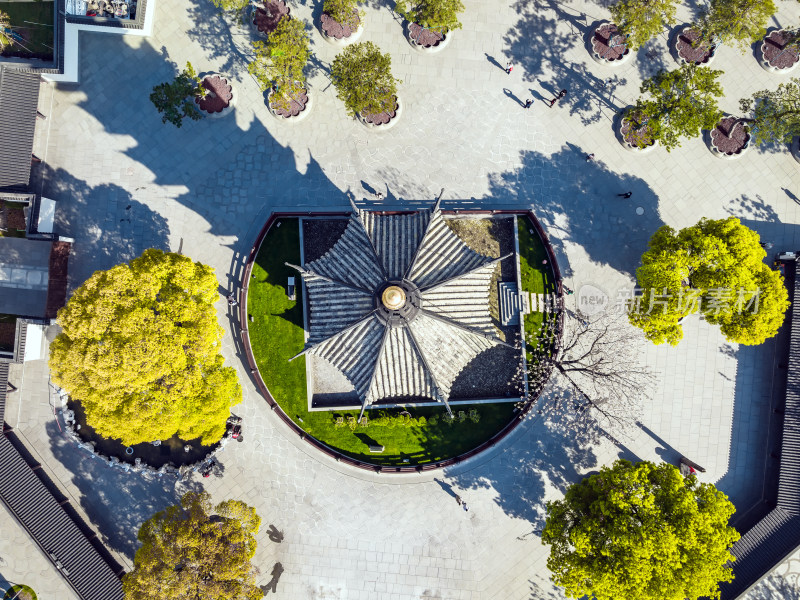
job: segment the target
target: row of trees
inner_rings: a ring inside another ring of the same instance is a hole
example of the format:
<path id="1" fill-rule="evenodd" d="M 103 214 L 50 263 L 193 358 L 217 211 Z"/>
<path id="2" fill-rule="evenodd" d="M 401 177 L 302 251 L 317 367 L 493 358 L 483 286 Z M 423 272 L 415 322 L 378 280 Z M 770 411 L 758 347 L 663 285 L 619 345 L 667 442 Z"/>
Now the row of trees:
<path id="1" fill-rule="evenodd" d="M 711 45 L 719 43 L 737 45 L 744 51 L 747 47 L 764 36 L 769 19 L 777 10 L 772 0 L 711 0 L 707 7 L 700 12 L 699 19 L 691 26 L 701 33 L 696 43 Z M 662 31 L 666 27 L 676 24 L 676 10 L 680 0 L 621 0 L 610 8 L 612 16 L 621 34 L 625 36 L 629 47 L 635 51 Z"/>
<path id="2" fill-rule="evenodd" d="M 641 147 L 657 141 L 669 151 L 679 146 L 682 138 L 693 138 L 699 136 L 703 130 L 712 130 L 723 115 L 718 103 L 724 92 L 718 81 L 723 72 L 692 64 L 686 64 L 672 71 L 661 71 L 641 84 L 640 90 L 642 95 L 624 117 L 633 122 L 637 130 L 643 129 L 648 133 L 636 142 Z M 771 91 L 763 89 L 740 101 L 741 108 L 748 116 L 743 118 L 753 133 L 754 142 L 761 145 L 789 143 L 793 136 L 800 135 L 800 79 L 794 78 Z"/>

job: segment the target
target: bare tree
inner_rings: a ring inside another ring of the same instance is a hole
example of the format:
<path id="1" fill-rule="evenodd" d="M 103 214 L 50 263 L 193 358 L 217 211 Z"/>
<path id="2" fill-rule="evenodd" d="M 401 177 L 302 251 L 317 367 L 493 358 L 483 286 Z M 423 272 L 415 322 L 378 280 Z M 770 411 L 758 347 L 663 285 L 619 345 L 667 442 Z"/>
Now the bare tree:
<path id="1" fill-rule="evenodd" d="M 635 424 L 640 414 L 642 400 L 649 395 L 654 383 L 653 373 L 639 362 L 638 354 L 643 345 L 642 333 L 630 325 L 624 315 L 604 314 L 589 320 L 566 310 L 561 345 L 555 345 L 555 334 L 530 340 L 536 345 L 528 368 L 529 386 L 535 389 L 555 373 L 555 406 L 559 403 L 562 392 L 584 420 L 592 420 L 602 427 L 618 427 L 625 429 Z"/>

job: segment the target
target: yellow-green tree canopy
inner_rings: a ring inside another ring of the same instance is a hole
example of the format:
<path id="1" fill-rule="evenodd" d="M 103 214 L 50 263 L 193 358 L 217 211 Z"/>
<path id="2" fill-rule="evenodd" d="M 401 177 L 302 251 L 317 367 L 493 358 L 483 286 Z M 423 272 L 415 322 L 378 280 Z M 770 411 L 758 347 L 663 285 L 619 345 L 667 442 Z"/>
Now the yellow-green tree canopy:
<path id="1" fill-rule="evenodd" d="M 733 575 L 728 562 L 735 560 L 729 549 L 740 536 L 727 522 L 736 510 L 726 496 L 710 484 L 699 484 L 694 476 L 685 479 L 674 466 L 664 463 L 658 465 L 648 462 L 633 463 L 619 459 L 613 465 L 571 486 L 562 500 L 548 502 L 546 524 L 542 534 L 542 542 L 551 547 L 547 564 L 555 583 L 564 587 L 567 595 L 573 598 L 589 597 L 599 600 L 695 600 L 702 597 L 719 598 L 718 583 L 732 581 Z"/>
<path id="2" fill-rule="evenodd" d="M 719 325 L 722 332 L 729 341 L 749 345 L 760 344 L 777 333 L 789 304 L 787 291 L 780 273 L 769 268 L 763 261 L 766 255 L 757 233 L 744 225 L 735 217 L 721 220 L 702 219 L 697 225 L 677 231 L 668 226 L 661 227 L 651 238 L 648 250 L 642 255 L 642 265 L 637 271 L 637 282 L 642 291 L 640 300 L 632 306 L 629 316 L 631 323 L 643 330 L 647 338 L 657 344 L 666 342 L 676 346 L 683 334 L 679 319 L 700 311 L 708 322 Z"/>
<path id="3" fill-rule="evenodd" d="M 200 438 L 204 444 L 216 442 L 224 433 L 231 406 L 241 401 L 241 390 L 234 368 L 223 366 L 224 360 L 220 352 L 222 333 L 213 304 L 218 300 L 217 281 L 211 268 L 181 255 L 150 249 L 128 264 L 118 265 L 107 271 L 97 271 L 78 289 L 57 316 L 62 331 L 50 346 L 50 365 L 52 380 L 82 404 L 89 424 L 102 436 L 120 439 L 127 445 L 171 438 L 175 433 L 185 440 Z"/>
<path id="4" fill-rule="evenodd" d="M 251 562 L 257 547 L 255 536 L 259 529 L 261 520 L 255 509 L 240 501 L 229 500 L 212 507 L 208 493 L 187 492 L 182 498 L 180 506 L 170 506 L 144 522 L 137 536 L 142 545 L 135 554 L 133 571 L 125 575 L 123 582 L 125 600 L 260 600 L 264 594 L 255 584 L 256 568 Z"/>

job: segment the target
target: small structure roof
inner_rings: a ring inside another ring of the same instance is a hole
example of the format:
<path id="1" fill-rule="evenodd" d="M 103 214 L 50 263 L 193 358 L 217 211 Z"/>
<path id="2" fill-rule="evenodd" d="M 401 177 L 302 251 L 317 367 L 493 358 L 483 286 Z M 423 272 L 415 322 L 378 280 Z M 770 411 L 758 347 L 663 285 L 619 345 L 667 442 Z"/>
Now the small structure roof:
<path id="1" fill-rule="evenodd" d="M 0 67 L 0 135 L 3 141 L 3 150 L 0 154 L 0 190 L 5 189 L 15 190 L 26 188 L 29 183 L 40 82 L 40 74 L 23 72 L 7 67 Z"/>
<path id="2" fill-rule="evenodd" d="M 437 205 L 432 209 L 404 215 L 387 215 L 354 209 L 344 233 L 325 255 L 299 268 L 308 290 L 310 314 L 308 347 L 304 351 L 321 357 L 339 369 L 352 384 L 364 407 L 385 398 L 429 398 L 447 404 L 452 386 L 460 372 L 481 353 L 503 342 L 497 338 L 489 308 L 489 286 L 498 260 L 474 252 L 447 226 Z"/>
<path id="3" fill-rule="evenodd" d="M 52 244 L 48 242 L 11 237 L 0 237 L 0 304 L 4 313 L 35 317 L 44 317 L 47 300 L 50 256 Z"/>

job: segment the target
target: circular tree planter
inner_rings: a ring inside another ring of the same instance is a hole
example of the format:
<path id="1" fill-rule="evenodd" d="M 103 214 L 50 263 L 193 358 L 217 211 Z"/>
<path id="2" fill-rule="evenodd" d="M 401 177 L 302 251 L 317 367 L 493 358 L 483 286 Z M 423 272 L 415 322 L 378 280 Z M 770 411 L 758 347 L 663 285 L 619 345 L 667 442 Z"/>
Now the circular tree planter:
<path id="1" fill-rule="evenodd" d="M 411 22 L 407 24 L 406 31 L 407 38 L 412 47 L 416 50 L 423 53 L 436 53 L 442 51 L 448 44 L 452 34 L 446 35 L 440 32 L 426 28 L 419 24 Z"/>
<path id="2" fill-rule="evenodd" d="M 16 600 L 37 600 L 37 596 L 33 589 L 26 585 L 17 584 L 8 589 L 3 596 L 3 600 L 10 600 L 12 597 Z"/>
<path id="3" fill-rule="evenodd" d="M 261 6 L 251 4 L 250 15 L 247 19 L 257 35 L 263 38 L 268 38 L 269 34 L 276 28 L 281 19 L 285 17 L 290 18 L 290 10 L 287 4 L 282 0 L 264 0 Z"/>
<path id="4" fill-rule="evenodd" d="M 222 118 L 228 114 L 233 110 L 235 102 L 235 98 L 232 85 L 229 83 L 228 79 L 217 73 L 209 73 L 203 79 L 201 84 L 207 91 L 205 97 L 195 97 L 195 103 L 202 114 L 211 118 Z"/>
<path id="5" fill-rule="evenodd" d="M 331 44 L 342 47 L 346 46 L 355 42 L 360 38 L 364 30 L 364 22 L 360 15 L 355 11 L 358 21 L 357 27 L 354 29 L 350 25 L 340 23 L 336 21 L 326 13 L 322 13 L 320 23 L 320 31 L 324 39 Z"/>
<path id="6" fill-rule="evenodd" d="M 708 65 L 713 61 L 718 45 L 705 43 L 696 45 L 692 45 L 700 39 L 701 33 L 699 30 L 691 27 L 684 27 L 678 34 L 675 39 L 675 49 L 679 62 L 686 63 L 691 63 L 699 65 Z"/>
<path id="7" fill-rule="evenodd" d="M 723 117 L 718 123 L 716 127 L 710 132 L 710 147 L 713 153 L 720 158 L 733 159 L 739 158 L 748 149 L 751 138 L 748 127 L 742 119 L 731 115 Z"/>
<path id="8" fill-rule="evenodd" d="M 625 37 L 618 33 L 618 29 L 616 24 L 608 22 L 602 22 L 593 32 L 590 40 L 592 58 L 598 63 L 610 66 L 618 66 L 628 61 L 632 54 L 625 41 Z"/>
<path id="9" fill-rule="evenodd" d="M 789 31 L 784 29 L 772 31 L 764 38 L 758 49 L 759 51 L 757 57 L 760 65 L 766 70 L 773 73 L 779 73 L 783 74 L 788 73 L 795 69 L 800 62 L 800 49 L 796 46 L 789 48 L 785 48 L 786 44 L 789 39 Z"/>
<path id="10" fill-rule="evenodd" d="M 307 87 L 290 101 L 288 110 L 287 108 L 273 106 L 274 90 L 270 90 L 267 97 L 267 104 L 271 114 L 282 121 L 293 123 L 298 122 L 306 118 L 309 114 L 313 105 L 311 91 Z"/>
<path id="11" fill-rule="evenodd" d="M 656 147 L 656 142 L 651 137 L 649 128 L 647 124 L 639 124 L 631 110 L 629 108 L 619 120 L 618 131 L 618 138 L 625 149 L 637 153 L 643 153 L 651 151 Z"/>
<path id="12" fill-rule="evenodd" d="M 357 114 L 358 120 L 369 129 L 380 131 L 385 131 L 395 126 L 402 113 L 402 104 L 397 96 L 394 96 L 397 106 L 395 111 L 385 111 L 375 114 Z"/>

